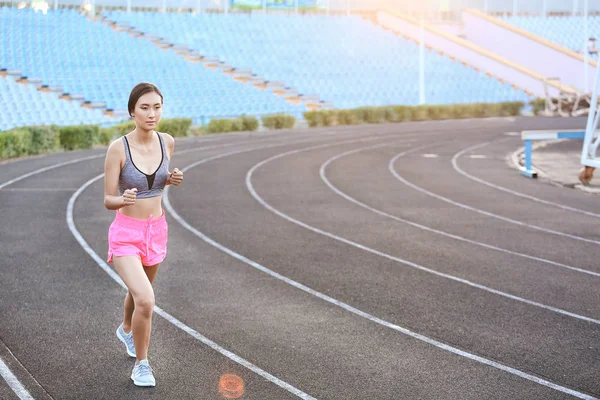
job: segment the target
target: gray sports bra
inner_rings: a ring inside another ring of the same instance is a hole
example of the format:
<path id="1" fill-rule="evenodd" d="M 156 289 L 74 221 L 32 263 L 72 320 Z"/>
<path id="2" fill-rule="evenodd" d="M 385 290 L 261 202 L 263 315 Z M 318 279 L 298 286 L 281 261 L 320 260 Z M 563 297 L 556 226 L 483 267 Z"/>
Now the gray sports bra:
<path id="1" fill-rule="evenodd" d="M 161 161 L 157 169 L 152 175 L 148 175 L 138 169 L 135 165 L 132 160 L 129 144 L 127 138 L 123 135 L 123 140 L 125 148 L 126 159 L 125 164 L 120 173 L 119 182 L 119 190 L 122 195 L 126 189 L 138 188 L 136 198 L 149 198 L 162 195 L 168 176 L 168 168 L 169 160 L 166 154 L 165 146 L 161 135 L 157 132 L 160 143 L 162 156 Z"/>

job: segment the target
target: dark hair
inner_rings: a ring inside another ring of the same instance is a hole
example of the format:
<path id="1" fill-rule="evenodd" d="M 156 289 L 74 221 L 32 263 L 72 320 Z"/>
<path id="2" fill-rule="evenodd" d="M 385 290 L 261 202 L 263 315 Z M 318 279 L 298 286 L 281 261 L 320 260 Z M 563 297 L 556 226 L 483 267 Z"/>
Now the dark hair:
<path id="1" fill-rule="evenodd" d="M 152 92 L 156 92 L 161 98 L 161 105 L 163 101 L 163 96 L 159 89 L 155 85 L 147 82 L 143 82 L 136 85 L 132 90 L 130 94 L 128 105 L 128 112 L 131 117 L 136 104 L 140 97 L 148 93 Z"/>

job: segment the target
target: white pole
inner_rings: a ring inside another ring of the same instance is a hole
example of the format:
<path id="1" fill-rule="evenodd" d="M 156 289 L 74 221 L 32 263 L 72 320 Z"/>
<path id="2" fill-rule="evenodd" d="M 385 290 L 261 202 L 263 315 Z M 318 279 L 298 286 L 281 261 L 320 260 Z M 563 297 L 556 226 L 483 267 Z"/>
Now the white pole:
<path id="1" fill-rule="evenodd" d="M 127 0 L 127 12 L 130 13 L 131 11 L 131 0 Z"/>
<path id="2" fill-rule="evenodd" d="M 585 40 L 584 49 L 584 93 L 588 93 L 588 56 L 587 45 L 589 36 L 588 29 L 588 0 L 584 0 L 584 42 Z"/>
<path id="3" fill-rule="evenodd" d="M 298 7 L 298 0 L 295 0 L 295 12 L 297 15 L 299 10 Z"/>
<path id="4" fill-rule="evenodd" d="M 197 0 L 197 13 L 200 14 L 202 13 L 202 7 L 201 0 Z"/>
<path id="5" fill-rule="evenodd" d="M 266 0 L 262 0 L 263 13 L 266 13 Z"/>
<path id="6" fill-rule="evenodd" d="M 226 14 L 228 14 L 228 8 L 229 8 L 228 6 L 229 0 L 224 0 L 223 5 L 225 15 Z"/>
<path id="7" fill-rule="evenodd" d="M 91 13 L 92 17 L 95 17 L 96 14 L 95 9 L 95 0 L 92 0 L 91 3 Z"/>
<path id="8" fill-rule="evenodd" d="M 330 11 L 330 0 L 327 0 L 326 5 L 326 14 L 329 15 Z"/>
<path id="9" fill-rule="evenodd" d="M 488 0 L 484 0 L 484 11 L 487 15 L 488 11 Z"/>
<path id="10" fill-rule="evenodd" d="M 420 105 L 425 104 L 425 74 L 424 70 L 425 66 L 424 53 L 425 53 L 424 38 L 424 19 L 423 14 L 421 14 L 420 25 L 420 55 L 419 91 L 420 97 L 419 101 Z"/>
<path id="11" fill-rule="evenodd" d="M 162 5 L 162 11 L 163 13 L 166 12 L 166 8 L 167 8 L 166 4 L 166 0 L 163 0 Z"/>
<path id="12" fill-rule="evenodd" d="M 55 10 L 58 9 L 58 0 L 54 0 L 54 8 Z"/>
<path id="13" fill-rule="evenodd" d="M 346 13 L 348 17 L 350 14 L 350 10 L 349 1 L 351 0 L 346 0 Z"/>
<path id="14" fill-rule="evenodd" d="M 545 0 L 543 0 L 542 7 L 542 16 L 545 17 L 546 17 L 547 11 L 547 1 Z"/>
<path id="15" fill-rule="evenodd" d="M 513 8 L 512 15 L 515 16 L 516 16 L 517 12 L 517 0 L 513 0 Z"/>
<path id="16" fill-rule="evenodd" d="M 573 15 L 574 17 L 577 13 L 578 9 L 578 0 L 574 0 L 573 5 Z"/>

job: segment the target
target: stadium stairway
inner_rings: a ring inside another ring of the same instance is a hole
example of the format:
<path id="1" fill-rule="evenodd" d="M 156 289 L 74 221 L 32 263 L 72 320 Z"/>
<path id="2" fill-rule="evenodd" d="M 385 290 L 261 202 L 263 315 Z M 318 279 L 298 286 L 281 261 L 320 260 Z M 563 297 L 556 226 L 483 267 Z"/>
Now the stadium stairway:
<path id="1" fill-rule="evenodd" d="M 95 21 L 103 23 L 120 32 L 127 33 L 133 36 L 139 37 L 143 37 L 160 48 L 165 49 L 172 49 L 187 60 L 196 63 L 202 63 L 205 67 L 220 71 L 226 75 L 231 75 L 234 80 L 244 84 L 248 83 L 260 90 L 265 90 L 269 89 L 272 93 L 285 99 L 288 103 L 296 105 L 300 104 L 304 104 L 309 111 L 332 108 L 330 104 L 321 101 L 318 95 L 308 95 L 302 94 L 296 89 L 288 86 L 283 82 L 278 82 L 268 81 L 256 74 L 250 68 L 238 68 L 224 61 L 214 57 L 207 57 L 185 46 L 179 46 L 155 34 L 143 32 L 135 27 L 122 22 L 117 22 L 103 16 L 89 17 Z"/>
<path id="2" fill-rule="evenodd" d="M 583 72 L 584 68 L 584 56 L 576 52 L 512 24 L 490 16 L 477 10 L 465 10 L 462 15 L 464 23 L 464 32 L 467 39 L 473 43 L 492 50 L 497 54 L 534 71 L 546 76 L 559 78 L 562 83 L 573 87 L 582 92 L 588 91 L 584 86 Z M 598 62 L 592 60 L 588 60 L 589 65 L 588 72 L 588 82 L 594 82 Z M 536 57 L 531 57 L 531 54 L 536 54 Z"/>
<path id="3" fill-rule="evenodd" d="M 489 76 L 511 84 L 515 88 L 525 91 L 529 96 L 546 97 L 546 89 L 550 96 L 557 96 L 561 93 L 577 94 L 579 89 L 564 83 L 548 80 L 548 76 L 518 62 L 495 52 L 491 51 L 482 44 L 481 45 L 451 34 L 442 29 L 424 23 L 424 41 L 428 49 L 432 49 L 475 69 L 484 72 Z M 390 29 L 401 36 L 419 43 L 421 33 L 420 22 L 410 16 L 387 10 L 380 10 L 377 15 L 378 24 L 385 28 Z M 479 34 L 478 37 L 489 36 Z"/>

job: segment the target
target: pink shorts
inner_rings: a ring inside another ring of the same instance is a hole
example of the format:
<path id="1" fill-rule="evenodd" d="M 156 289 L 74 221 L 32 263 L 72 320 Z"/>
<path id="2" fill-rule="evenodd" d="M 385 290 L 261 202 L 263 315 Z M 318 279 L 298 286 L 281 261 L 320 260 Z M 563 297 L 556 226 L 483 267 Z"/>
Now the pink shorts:
<path id="1" fill-rule="evenodd" d="M 168 230 L 167 222 L 164 213 L 158 218 L 154 219 L 152 215 L 146 220 L 138 219 L 124 215 L 117 210 L 116 216 L 109 229 L 108 236 L 108 245 L 109 245 L 107 262 L 112 262 L 113 256 L 135 256 L 140 258 L 143 266 L 151 266 L 161 262 L 166 258 Z"/>

